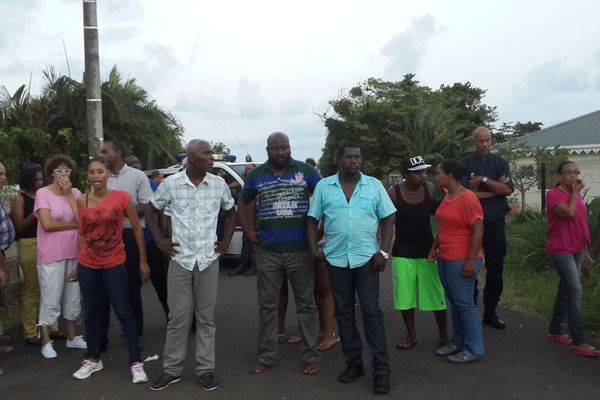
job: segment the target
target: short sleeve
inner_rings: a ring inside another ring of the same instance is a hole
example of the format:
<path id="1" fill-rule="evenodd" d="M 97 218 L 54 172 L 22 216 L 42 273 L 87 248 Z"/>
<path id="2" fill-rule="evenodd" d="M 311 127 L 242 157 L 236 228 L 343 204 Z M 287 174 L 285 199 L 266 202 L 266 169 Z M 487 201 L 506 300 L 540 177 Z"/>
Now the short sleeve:
<path id="1" fill-rule="evenodd" d="M 310 206 L 308 216 L 313 218 L 317 220 L 321 220 L 323 215 L 323 207 L 322 194 L 323 188 L 322 181 L 316 184 L 312 197 L 310 199 Z"/>
<path id="2" fill-rule="evenodd" d="M 220 208 L 224 210 L 229 210 L 233 208 L 235 204 L 234 200 L 231 194 L 231 191 L 228 186 L 225 182 L 221 182 L 223 187 L 220 202 Z"/>
<path id="3" fill-rule="evenodd" d="M 375 184 L 377 188 L 378 196 L 377 208 L 376 212 L 379 219 L 385 218 L 396 212 L 396 209 L 388 194 L 383 185 L 379 180 L 374 179 Z"/>
<path id="4" fill-rule="evenodd" d="M 159 185 L 156 191 L 151 197 L 151 202 L 154 207 L 159 210 L 163 210 L 170 203 L 171 199 L 171 194 L 169 190 L 168 190 L 170 186 L 170 182 L 165 181 L 160 185 Z"/>
<path id="5" fill-rule="evenodd" d="M 38 190 L 35 197 L 34 208 L 33 212 L 36 217 L 39 218 L 38 210 L 43 208 L 44 209 L 51 209 L 49 202 L 48 194 L 48 190 L 45 188 Z"/>
<path id="6" fill-rule="evenodd" d="M 139 171 L 138 177 L 139 183 L 138 182 L 137 199 L 137 204 L 146 204 L 150 202 L 153 196 L 153 192 L 148 179 L 143 172 Z"/>
<path id="7" fill-rule="evenodd" d="M 553 211 L 556 206 L 562 202 L 565 202 L 563 197 L 562 199 L 562 197 L 560 192 L 554 189 L 550 189 L 546 194 L 546 206 L 547 210 L 552 211 Z"/>
<path id="8" fill-rule="evenodd" d="M 462 219 L 468 222 L 468 225 L 471 226 L 478 220 L 484 220 L 484 214 L 483 209 L 479 200 L 475 194 L 468 190 L 465 194 L 461 209 Z"/>
<path id="9" fill-rule="evenodd" d="M 246 179 L 243 186 L 241 193 L 241 198 L 246 204 L 256 199 L 258 193 L 256 186 L 256 180 L 257 172 L 260 168 L 254 168 L 250 173 Z"/>
<path id="10" fill-rule="evenodd" d="M 497 181 L 500 177 L 504 176 L 509 179 L 506 183 L 510 188 L 514 190 L 514 186 L 510 175 L 510 171 L 509 164 L 504 158 L 500 157 L 499 156 L 499 161 L 497 164 L 496 172 L 496 176 L 495 178 Z"/>

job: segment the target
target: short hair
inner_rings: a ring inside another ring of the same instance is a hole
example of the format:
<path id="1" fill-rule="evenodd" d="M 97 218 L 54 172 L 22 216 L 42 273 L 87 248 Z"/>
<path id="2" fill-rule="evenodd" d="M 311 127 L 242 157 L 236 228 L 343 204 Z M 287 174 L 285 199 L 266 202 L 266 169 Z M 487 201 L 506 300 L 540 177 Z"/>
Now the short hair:
<path id="1" fill-rule="evenodd" d="M 29 163 L 31 164 L 26 164 L 23 168 L 21 172 L 19 184 L 21 191 L 30 191 L 35 189 L 35 180 L 36 176 L 39 172 L 43 172 L 42 165 L 35 163 Z"/>
<path id="2" fill-rule="evenodd" d="M 349 142 L 345 143 L 344 143 L 338 147 L 337 154 L 338 159 L 341 159 L 343 155 L 344 155 L 347 148 L 358 148 L 359 150 L 361 149 L 359 145 L 355 143 Z"/>
<path id="3" fill-rule="evenodd" d="M 565 165 L 570 164 L 576 164 L 573 161 L 569 160 L 564 160 L 558 165 L 556 173 L 561 174 L 563 169 Z"/>
<path id="4" fill-rule="evenodd" d="M 58 154 L 46 160 L 44 170 L 47 177 L 51 177 L 53 172 L 58 166 L 62 164 L 66 164 L 72 171 L 71 177 L 73 177 L 74 173 L 76 170 L 76 164 L 74 160 L 70 156 L 63 154 Z"/>
<path id="5" fill-rule="evenodd" d="M 454 159 L 443 159 L 439 164 L 442 170 L 448 175 L 452 175 L 456 181 L 460 181 L 463 176 L 467 173 L 467 169 L 463 164 L 458 161 Z"/>
<path id="6" fill-rule="evenodd" d="M 316 161 L 312 158 L 308 158 L 305 160 L 305 164 L 306 163 L 314 167 L 316 167 Z"/>
<path id="7" fill-rule="evenodd" d="M 152 179 L 156 179 L 155 178 L 161 175 L 163 175 L 163 173 L 158 170 L 154 170 L 150 175 L 151 180 Z"/>
<path id="8" fill-rule="evenodd" d="M 117 139 L 110 139 L 112 140 L 105 141 L 104 144 L 109 144 L 113 149 L 114 150 L 121 153 L 121 157 L 123 157 L 123 158 L 128 155 L 128 151 L 126 145 L 122 142 Z"/>
<path id="9" fill-rule="evenodd" d="M 92 163 L 97 162 L 103 164 L 108 170 L 108 166 L 107 164 L 102 157 L 96 156 L 95 156 L 91 158 L 90 159 L 87 165 L 86 171 L 88 170 Z"/>

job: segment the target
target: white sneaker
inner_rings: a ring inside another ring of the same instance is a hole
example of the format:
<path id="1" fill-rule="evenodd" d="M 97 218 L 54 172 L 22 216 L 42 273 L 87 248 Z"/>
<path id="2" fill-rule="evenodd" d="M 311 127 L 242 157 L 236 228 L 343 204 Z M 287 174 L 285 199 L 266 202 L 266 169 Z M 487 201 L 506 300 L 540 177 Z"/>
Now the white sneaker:
<path id="1" fill-rule="evenodd" d="M 57 354 L 53 347 L 53 343 L 54 342 L 50 341 L 41 347 L 41 355 L 42 353 L 43 357 L 49 359 L 58 357 L 57 356 Z"/>
<path id="2" fill-rule="evenodd" d="M 66 347 L 69 348 L 87 349 L 87 344 L 85 340 L 84 341 L 83 336 L 75 336 L 73 340 L 67 339 L 66 342 Z"/>
<path id="3" fill-rule="evenodd" d="M 81 366 L 72 376 L 76 379 L 80 379 L 80 380 L 89 378 L 92 374 L 99 371 L 103 369 L 103 365 L 101 360 L 97 361 L 97 362 L 91 359 L 84 359 Z"/>
<path id="4" fill-rule="evenodd" d="M 137 384 L 144 383 L 148 381 L 148 379 L 147 375 L 144 370 L 143 365 L 145 365 L 141 362 L 134 362 L 131 366 L 132 379 L 132 383 Z"/>

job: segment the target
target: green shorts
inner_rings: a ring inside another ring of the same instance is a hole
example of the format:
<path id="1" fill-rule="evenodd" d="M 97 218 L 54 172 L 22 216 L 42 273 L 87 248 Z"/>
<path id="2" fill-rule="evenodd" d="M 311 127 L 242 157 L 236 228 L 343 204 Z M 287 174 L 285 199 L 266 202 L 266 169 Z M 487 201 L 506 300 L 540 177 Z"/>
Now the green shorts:
<path id="1" fill-rule="evenodd" d="M 416 308 L 417 304 L 417 291 L 418 293 L 418 300 L 419 310 L 426 311 L 446 310 L 444 291 L 439 278 L 437 265 L 424 258 L 412 259 L 413 258 L 392 257 L 392 270 L 394 285 L 394 308 L 397 310 L 406 310 Z"/>

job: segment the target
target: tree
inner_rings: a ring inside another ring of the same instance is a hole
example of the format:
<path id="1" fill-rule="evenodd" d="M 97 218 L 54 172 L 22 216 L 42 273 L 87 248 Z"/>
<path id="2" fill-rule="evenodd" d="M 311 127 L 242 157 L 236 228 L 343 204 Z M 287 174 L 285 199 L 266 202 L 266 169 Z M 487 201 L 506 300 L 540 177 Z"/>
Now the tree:
<path id="1" fill-rule="evenodd" d="M 549 171 L 554 171 L 553 166 L 557 166 L 561 161 L 567 158 L 568 151 L 557 146 L 550 149 L 533 147 L 520 143 L 513 139 L 513 140 L 498 148 L 498 153 L 506 159 L 509 164 L 512 181 L 515 189 L 519 190 L 522 208 L 526 209 L 526 202 L 525 200 L 527 191 L 538 185 L 540 174 L 538 166 L 545 163 L 550 165 Z M 533 163 L 524 161 L 532 159 Z"/>
<path id="2" fill-rule="evenodd" d="M 496 119 L 495 108 L 486 105 L 481 101 L 486 91 L 474 87 L 469 83 L 456 83 L 451 86 L 443 85 L 436 91 L 419 83 L 413 74 L 407 74 L 400 82 L 389 82 L 371 78 L 342 94 L 339 99 L 330 101 L 334 112 L 332 116 L 326 113 L 321 116 L 328 131 L 319 166 L 324 175 L 335 173 L 337 169 L 336 151 L 342 143 L 352 142 L 358 144 L 362 150 L 364 172 L 381 178 L 399 169 L 401 159 L 409 155 L 419 154 L 434 162 L 445 157 L 460 157 L 466 149 L 466 139 L 477 126 L 491 124 Z"/>
<path id="3" fill-rule="evenodd" d="M 216 142 L 210 141 L 211 146 L 214 154 L 221 154 L 223 155 L 230 154 L 230 150 L 224 143 L 220 142 Z"/>
<path id="4" fill-rule="evenodd" d="M 83 83 L 66 76 L 58 74 L 54 68 L 50 67 L 44 73 L 44 83 L 38 96 L 32 96 L 23 84 L 12 96 L 4 87 L 0 87 L 0 159 L 6 164 L 10 180 L 17 181 L 20 168 L 28 162 L 43 163 L 49 156 L 59 153 L 70 154 L 79 166 L 87 164 L 88 156 L 88 137 L 86 127 L 86 104 L 85 89 Z M 164 167 L 173 163 L 175 155 L 183 149 L 181 140 L 183 129 L 175 117 L 168 111 L 161 107 L 132 79 L 123 80 L 115 66 L 111 71 L 106 81 L 102 83 L 103 114 L 105 139 L 118 139 L 126 145 L 129 151 L 136 155 L 148 169 Z"/>
<path id="5" fill-rule="evenodd" d="M 500 127 L 492 129 L 492 133 L 494 142 L 498 143 L 502 143 L 513 140 L 531 133 L 536 132 L 542 129 L 543 123 L 541 122 L 534 122 L 528 121 L 524 123 L 518 121 L 516 122 L 506 122 L 502 123 Z"/>

